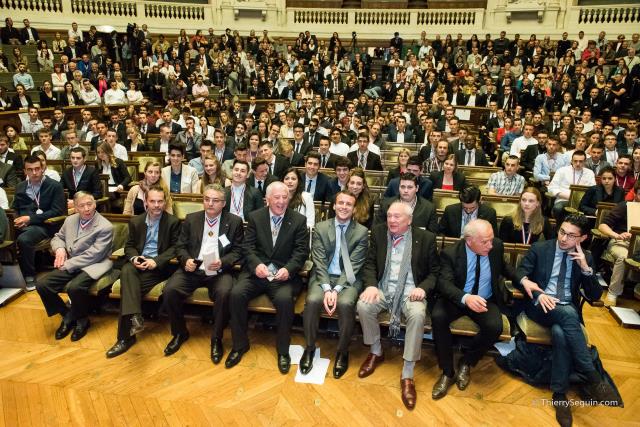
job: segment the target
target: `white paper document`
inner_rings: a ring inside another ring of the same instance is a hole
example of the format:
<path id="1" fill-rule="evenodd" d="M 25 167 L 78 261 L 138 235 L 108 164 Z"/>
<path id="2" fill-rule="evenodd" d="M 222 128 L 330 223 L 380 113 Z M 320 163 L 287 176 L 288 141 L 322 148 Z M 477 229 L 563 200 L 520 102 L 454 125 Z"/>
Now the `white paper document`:
<path id="1" fill-rule="evenodd" d="M 210 264 L 219 260 L 219 255 L 217 250 L 210 253 L 207 253 L 203 254 L 203 262 L 202 264 L 206 275 L 209 276 L 217 275 L 217 271 L 209 269 L 208 267 Z"/>
<path id="2" fill-rule="evenodd" d="M 469 121 L 471 118 L 471 110 L 469 109 L 462 109 L 458 108 L 456 109 L 455 110 L 455 115 L 462 121 Z"/>
<path id="3" fill-rule="evenodd" d="M 311 371 L 306 375 L 302 375 L 299 366 L 295 377 L 295 382 L 321 385 L 324 383 L 330 362 L 330 359 L 320 358 L 315 358 L 313 362 L 313 367 Z"/>
<path id="4" fill-rule="evenodd" d="M 515 339 L 513 336 L 509 342 L 498 342 L 494 344 L 494 346 L 499 352 L 503 357 L 508 355 L 510 353 L 516 348 Z"/>

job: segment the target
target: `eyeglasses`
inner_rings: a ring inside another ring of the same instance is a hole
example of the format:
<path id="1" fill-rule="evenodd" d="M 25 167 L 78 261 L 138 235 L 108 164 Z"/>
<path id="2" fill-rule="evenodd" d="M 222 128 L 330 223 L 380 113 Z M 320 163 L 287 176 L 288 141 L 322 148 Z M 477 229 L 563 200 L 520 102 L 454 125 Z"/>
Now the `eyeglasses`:
<path id="1" fill-rule="evenodd" d="M 580 235 L 571 234 L 566 232 L 564 229 L 560 228 L 559 231 L 559 235 L 560 237 L 564 236 L 570 241 L 574 241 L 581 237 Z"/>
<path id="2" fill-rule="evenodd" d="M 205 197 L 203 202 L 216 204 L 225 202 L 225 200 L 223 199 L 217 199 L 209 198 Z"/>

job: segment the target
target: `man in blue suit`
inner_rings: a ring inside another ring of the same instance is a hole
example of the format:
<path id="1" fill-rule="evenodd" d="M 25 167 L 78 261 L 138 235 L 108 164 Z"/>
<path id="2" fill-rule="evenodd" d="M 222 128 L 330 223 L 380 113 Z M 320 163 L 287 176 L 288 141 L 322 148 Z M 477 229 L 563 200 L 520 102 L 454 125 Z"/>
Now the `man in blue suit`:
<path id="1" fill-rule="evenodd" d="M 418 195 L 423 198 L 428 200 L 432 200 L 433 194 L 433 184 L 430 179 L 422 176 L 422 162 L 418 156 L 412 156 L 408 161 L 406 171 L 407 173 L 411 173 L 417 177 L 419 182 Z M 398 177 L 390 180 L 384 194 L 384 198 L 395 197 L 399 196 L 400 192 L 399 193 L 400 178 Z"/>
<path id="2" fill-rule="evenodd" d="M 561 426 L 571 425 L 572 417 L 569 403 L 566 396 L 569 385 L 569 376 L 574 369 L 587 377 L 585 389 L 591 397 L 600 401 L 616 401 L 615 393 L 595 368 L 582 330 L 579 309 L 579 304 L 582 290 L 588 300 L 596 300 L 600 298 L 602 291 L 594 273 L 592 255 L 582 250 L 581 243 L 588 239 L 589 221 L 584 215 L 569 215 L 559 227 L 557 239 L 536 242 L 525 256 L 517 271 L 515 285 L 527 293 L 531 300 L 525 307 L 525 312 L 530 319 L 544 326 L 551 328 L 552 344 L 552 357 L 551 388 L 553 392 L 553 404 L 556 410 L 556 418 Z"/>

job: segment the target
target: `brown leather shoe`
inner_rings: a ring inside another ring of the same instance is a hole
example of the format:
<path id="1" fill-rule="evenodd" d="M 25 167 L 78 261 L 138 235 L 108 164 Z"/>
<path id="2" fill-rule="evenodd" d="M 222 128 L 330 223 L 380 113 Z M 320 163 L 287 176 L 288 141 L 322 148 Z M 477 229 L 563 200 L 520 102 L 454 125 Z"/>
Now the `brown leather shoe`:
<path id="1" fill-rule="evenodd" d="M 458 372 L 456 378 L 456 384 L 459 390 L 465 390 L 468 386 L 470 382 L 470 372 L 471 368 L 469 364 L 465 363 L 462 358 L 458 364 Z"/>
<path id="2" fill-rule="evenodd" d="M 450 386 L 454 384 L 455 380 L 455 376 L 450 378 L 443 373 L 438 380 L 434 385 L 432 392 L 432 399 L 435 400 L 439 399 L 445 396 Z"/>
<path id="3" fill-rule="evenodd" d="M 407 409 L 412 410 L 415 406 L 417 397 L 414 380 L 410 378 L 402 379 L 400 380 L 401 390 L 402 400 Z"/>
<path id="4" fill-rule="evenodd" d="M 358 373 L 359 378 L 364 378 L 372 374 L 375 370 L 378 364 L 382 363 L 384 360 L 384 354 L 378 356 L 370 352 L 365 360 L 362 364 Z"/>

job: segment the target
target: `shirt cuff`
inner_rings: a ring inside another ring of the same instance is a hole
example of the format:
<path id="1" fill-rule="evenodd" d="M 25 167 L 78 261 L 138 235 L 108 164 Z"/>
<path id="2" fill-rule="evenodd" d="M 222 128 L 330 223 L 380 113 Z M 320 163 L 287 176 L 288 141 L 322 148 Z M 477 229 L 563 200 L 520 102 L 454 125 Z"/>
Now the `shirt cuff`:
<path id="1" fill-rule="evenodd" d="M 341 285 L 337 285 L 332 289 L 334 290 L 338 293 L 340 293 L 344 288 L 345 287 Z"/>
<path id="2" fill-rule="evenodd" d="M 328 292 L 332 290 L 330 285 L 326 283 L 322 283 L 324 284 L 321 284 L 321 286 L 324 292 Z"/>
<path id="3" fill-rule="evenodd" d="M 591 267 L 587 270 L 581 270 L 582 275 L 587 276 L 592 276 L 593 274 L 593 269 Z"/>
<path id="4" fill-rule="evenodd" d="M 471 294 L 466 293 L 466 295 L 465 293 L 461 299 L 461 303 L 464 305 L 466 305 L 466 301 L 467 297 Z"/>

